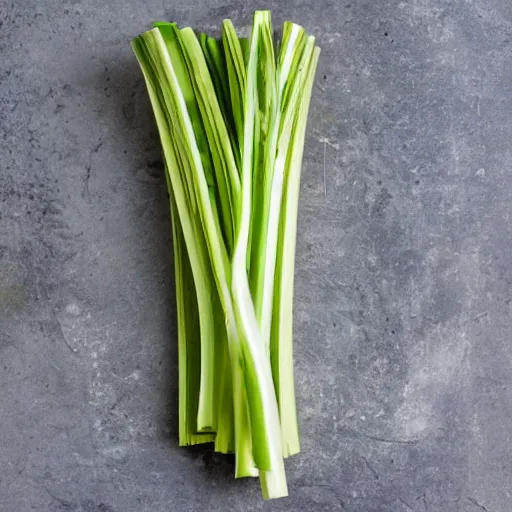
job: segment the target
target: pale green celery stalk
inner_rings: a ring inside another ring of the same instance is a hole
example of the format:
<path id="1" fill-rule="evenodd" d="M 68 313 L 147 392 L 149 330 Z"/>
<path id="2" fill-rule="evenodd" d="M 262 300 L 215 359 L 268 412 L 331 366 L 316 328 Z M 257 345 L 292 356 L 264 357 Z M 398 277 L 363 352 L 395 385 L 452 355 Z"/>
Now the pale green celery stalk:
<path id="1" fill-rule="evenodd" d="M 204 125 L 192 82 L 188 72 L 182 41 L 180 36 L 181 32 L 174 23 L 158 22 L 154 24 L 163 38 L 168 52 L 168 57 L 173 66 L 173 70 L 177 86 L 180 90 L 186 107 L 191 127 L 195 137 L 194 145 L 198 150 L 202 165 L 203 174 L 206 180 L 211 208 L 214 214 L 212 219 L 217 232 L 222 233 L 221 220 L 217 209 L 218 195 L 215 185 L 215 179 L 212 158 Z M 187 145 L 184 141 L 182 131 L 178 130 L 176 134 L 178 141 L 178 145 L 183 155 L 183 165 L 190 165 L 187 150 Z M 189 172 L 183 172 L 191 195 L 195 197 L 193 173 Z M 170 98 L 168 94 L 163 94 L 169 108 L 176 112 L 176 106 L 169 102 Z M 163 64 L 158 61 L 158 65 Z"/>
<path id="2" fill-rule="evenodd" d="M 194 206 L 190 205 L 193 197 L 187 189 L 179 169 L 174 141 L 171 136 L 172 124 L 167 95 L 161 88 L 161 84 L 165 82 L 165 75 L 162 68 L 162 55 L 165 54 L 169 60 L 164 41 L 157 28 L 138 37 L 132 42 L 132 46 L 141 66 L 146 82 L 162 142 L 166 164 L 171 171 L 169 174 L 173 191 L 193 274 L 198 303 L 201 340 L 201 371 L 197 426 L 198 431 L 210 430 L 215 427 L 217 410 L 214 391 L 214 347 L 213 343 L 215 328 L 211 298 L 213 294 L 211 270 L 205 240 L 202 236 L 197 216 L 193 214 Z"/>
<path id="3" fill-rule="evenodd" d="M 209 37 L 205 34 L 201 34 L 199 38 L 217 96 L 224 118 L 237 163 L 237 170 L 240 166 L 240 155 L 231 102 L 225 55 L 222 41 Z M 231 453 L 235 451 L 234 439 L 233 394 L 231 374 L 231 364 L 229 360 L 229 346 L 224 343 L 222 348 L 217 355 L 219 359 L 216 365 L 219 377 L 219 392 L 217 434 L 215 438 L 215 451 L 222 453 Z"/>
<path id="4" fill-rule="evenodd" d="M 232 111 L 236 134 L 238 143 L 237 146 L 241 151 L 244 131 L 243 102 L 246 78 L 246 66 L 244 60 L 244 55 L 241 44 L 231 20 L 224 20 L 222 27 L 222 42 L 226 63 Z"/>
<path id="5" fill-rule="evenodd" d="M 230 98 L 229 81 L 227 74 L 227 70 L 222 41 L 208 36 L 205 34 L 200 34 L 199 39 L 208 67 L 217 97 L 218 102 L 223 115 L 226 126 L 228 130 L 232 148 L 235 150 L 235 156 L 237 163 L 237 169 L 240 165 L 240 155 L 238 149 L 238 143 Z"/>
<path id="6" fill-rule="evenodd" d="M 273 304 L 275 268 L 278 240 L 278 232 L 282 198 L 284 177 L 287 167 L 287 157 L 291 139 L 296 128 L 294 122 L 300 96 L 307 77 L 306 73 L 308 60 L 311 55 L 313 45 L 305 44 L 305 30 L 298 25 L 290 24 L 285 27 L 285 38 L 279 58 L 277 74 L 278 82 L 279 113 L 276 117 L 268 149 L 269 155 L 265 161 L 266 172 L 265 193 L 263 204 L 265 208 L 262 217 L 266 220 L 263 229 L 263 243 L 259 254 L 260 272 L 262 287 L 258 287 L 255 301 L 260 307 L 260 325 L 265 345 L 269 351 L 270 341 Z"/>
<path id="7" fill-rule="evenodd" d="M 215 358 L 216 386 L 215 393 L 217 397 L 217 426 L 215 440 L 215 451 L 222 453 L 229 453 L 234 451 L 234 417 L 231 366 L 229 356 L 229 349 L 224 312 L 218 294 L 215 295 L 214 307 L 216 312 L 215 320 L 216 324 L 215 341 Z"/>
<path id="8" fill-rule="evenodd" d="M 259 256 L 263 256 L 263 290 L 261 327 L 265 345 L 269 350 L 271 334 L 272 316 L 274 297 L 275 268 L 278 245 L 278 233 L 284 178 L 295 149 L 293 143 L 295 131 L 300 130 L 296 123 L 297 115 L 301 99 L 308 77 L 309 64 L 314 48 L 314 38 L 308 38 L 306 43 L 305 32 L 301 27 L 289 23 L 285 28 L 285 36 L 279 59 L 278 67 L 279 96 L 284 99 L 280 114 L 275 122 L 280 124 L 277 136 L 277 144 L 270 146 L 275 155 L 273 173 L 271 180 L 271 188 L 268 192 L 269 202 L 265 214 L 268 222 L 263 251 Z M 290 419 L 281 420 L 290 424 L 295 424 L 295 432 L 299 433 L 296 424 L 296 415 L 292 415 Z M 287 430 L 283 436 L 283 445 L 290 443 Z M 289 401 L 289 397 L 278 394 L 278 402 Z M 292 381 L 290 386 L 293 387 L 293 372 L 289 377 Z M 283 449 L 283 455 L 287 454 L 289 450 Z"/>
<path id="9" fill-rule="evenodd" d="M 194 132 L 196 137 L 196 143 L 200 156 L 205 176 L 209 187 L 211 191 L 211 199 L 212 207 L 217 204 L 214 192 L 215 184 L 213 168 L 209 146 L 199 109 L 192 85 L 183 53 L 182 44 L 180 38 L 180 32 L 175 23 L 161 22 L 155 22 L 154 25 L 160 33 L 165 43 L 169 57 L 174 67 L 174 71 L 185 102 L 192 126 Z M 193 180 L 187 175 L 187 185 L 190 189 L 190 193 L 193 197 Z M 169 98 L 164 93 L 164 100 L 169 105 Z M 162 65 L 158 61 L 157 65 Z"/>
<path id="10" fill-rule="evenodd" d="M 276 64 L 272 36 L 272 26 L 270 22 L 261 27 L 261 42 L 259 50 L 257 70 L 257 92 L 258 109 L 256 113 L 256 118 L 254 144 L 255 153 L 253 157 L 254 165 L 252 179 L 252 207 L 250 229 L 250 235 L 251 255 L 249 268 L 251 289 L 256 315 L 262 334 L 263 342 L 268 350 L 268 337 L 262 329 L 263 301 L 263 289 L 265 274 L 265 250 L 267 245 L 268 213 L 276 150 L 276 146 L 279 123 L 279 101 L 276 82 Z"/>
<path id="11" fill-rule="evenodd" d="M 259 470 L 263 497 L 269 499 L 288 495 L 282 452 L 281 435 L 276 395 L 273 384 L 270 362 L 261 338 L 252 300 L 246 267 L 251 216 L 251 205 L 255 126 L 257 122 L 258 96 L 258 58 L 262 43 L 262 30 L 267 30 L 270 25 L 270 16 L 268 11 L 257 11 L 254 16 L 247 70 L 247 80 L 243 101 L 244 110 L 243 114 L 244 126 L 242 160 L 242 196 L 239 221 L 232 266 L 232 292 L 238 329 L 242 340 L 245 365 L 245 380 L 248 393 L 248 400 L 254 459 Z"/>
<path id="12" fill-rule="evenodd" d="M 224 20 L 222 30 L 222 43 L 227 71 L 227 75 L 231 100 L 233 116 L 237 138 L 237 147 L 235 151 L 239 170 L 241 170 L 241 164 L 244 130 L 244 105 L 243 105 L 246 83 L 246 71 L 249 47 L 249 42 L 247 38 L 238 38 L 234 27 L 231 20 Z M 248 246 L 246 265 L 248 270 L 250 266 L 252 235 L 252 224 L 251 222 Z M 257 151 L 253 157 L 257 159 Z M 259 128 L 254 131 L 259 134 Z"/>
<path id="13" fill-rule="evenodd" d="M 227 70 L 222 47 L 222 41 L 203 33 L 199 34 L 199 40 L 214 86 L 218 101 L 225 119 L 225 122 L 229 130 L 234 130 L 234 125 L 232 109 L 230 99 L 229 82 L 227 78 Z"/>
<path id="14" fill-rule="evenodd" d="M 215 208 L 212 204 L 208 181 L 205 175 L 192 124 L 184 97 L 164 41 L 161 34 L 156 28 L 141 35 L 156 55 L 159 66 L 159 81 L 165 92 L 163 96 L 166 108 L 171 117 L 174 137 L 182 162 L 188 162 L 186 175 L 193 181 L 195 197 L 197 201 L 197 210 L 208 249 L 217 288 L 224 312 L 229 346 L 231 367 L 233 380 L 233 395 L 235 426 L 236 476 L 255 476 L 257 472 L 254 466 L 247 406 L 243 380 L 241 344 L 237 329 L 229 287 L 231 280 L 230 266 Z M 162 142 L 165 150 L 171 151 L 172 141 L 168 136 Z M 168 135 L 168 127 L 163 125 L 164 135 Z M 182 224 L 185 234 L 185 227 L 182 220 Z M 175 168 L 170 163 L 169 168 Z"/>
<path id="15" fill-rule="evenodd" d="M 283 26 L 283 37 L 278 59 L 279 89 L 281 92 L 281 108 L 283 111 L 287 108 L 290 96 L 293 89 L 287 85 L 294 84 L 298 72 L 303 70 L 301 68 L 302 53 L 305 47 L 308 37 L 304 29 L 300 26 L 292 22 L 286 21 Z"/>
<path id="16" fill-rule="evenodd" d="M 174 199 L 167 167 L 165 171 L 167 180 L 171 207 L 175 277 L 178 334 L 179 400 L 179 446 L 185 446 L 206 443 L 216 440 L 216 435 L 212 433 L 197 433 L 197 415 L 200 384 L 200 337 L 198 305 L 192 271 L 186 249 L 184 237 Z"/>
<path id="17" fill-rule="evenodd" d="M 284 26 L 282 43 L 276 70 L 267 64 L 264 76 L 270 73 L 276 76 L 276 83 L 267 80 L 267 103 L 275 107 L 267 113 L 267 123 L 264 115 L 261 128 L 263 137 L 266 143 L 263 149 L 264 156 L 261 167 L 262 179 L 256 181 L 255 186 L 262 191 L 253 210 L 253 223 L 254 229 L 253 256 L 251 260 L 251 272 L 253 297 L 264 344 L 268 351 L 270 343 L 275 268 L 278 237 L 278 231 L 287 148 L 293 127 L 285 100 L 291 89 L 299 89 L 303 83 L 296 79 L 293 72 L 297 67 L 303 53 L 306 37 L 304 29 L 298 25 L 287 22 Z M 266 35 L 267 44 L 272 45 L 272 32 Z M 274 61 L 273 52 L 269 57 Z M 268 97 L 273 91 L 273 97 Z"/>
<path id="18" fill-rule="evenodd" d="M 271 340 L 271 357 L 274 382 L 278 398 L 283 444 L 283 456 L 288 456 L 300 452 L 293 373 L 293 300 L 295 255 L 298 206 L 301 170 L 307 119 L 311 95 L 320 49 L 314 46 L 305 72 L 307 78 L 302 90 L 294 124 L 295 127 L 288 154 L 287 171 L 285 178 L 283 201 L 279 230 L 279 237 L 275 280 L 274 307 Z M 314 45 L 314 39 L 311 35 L 308 39 L 308 47 Z"/>
<path id="19" fill-rule="evenodd" d="M 278 108 L 268 150 L 269 154 L 265 162 L 267 166 L 273 166 L 273 172 L 267 172 L 265 207 L 265 216 L 267 220 L 263 258 L 263 281 L 261 305 L 261 318 L 260 322 L 265 344 L 269 349 L 272 318 L 272 311 L 276 255 L 278 239 L 278 229 L 282 198 L 283 183 L 286 166 L 283 157 L 283 147 L 286 147 L 290 131 L 293 129 L 288 117 L 286 98 L 291 88 L 300 88 L 302 84 L 297 82 L 293 72 L 297 67 L 304 50 L 306 35 L 305 31 L 301 26 L 286 21 L 283 30 L 283 39 L 279 53 L 276 73 Z"/>
<path id="20" fill-rule="evenodd" d="M 223 232 L 225 236 L 228 253 L 232 252 L 236 214 L 240 193 L 240 180 L 233 153 L 228 129 L 226 126 L 214 87 L 200 43 L 192 29 L 185 28 L 180 31 L 182 49 L 187 63 L 188 71 L 194 90 L 196 99 L 200 110 L 212 157 L 221 207 Z"/>
<path id="21" fill-rule="evenodd" d="M 248 62 L 249 48 L 249 38 L 247 38 L 241 37 L 240 39 L 239 37 L 239 42 L 242 53 L 244 65 L 244 67 L 246 67 Z"/>
<path id="22" fill-rule="evenodd" d="M 164 39 L 168 54 L 172 61 L 178 82 L 185 100 L 197 142 L 197 146 L 201 156 L 201 160 L 210 191 L 210 201 L 215 209 L 216 207 L 215 188 L 211 157 L 199 109 L 191 82 L 189 77 L 181 42 L 179 31 L 174 23 L 156 22 L 155 25 Z M 208 431 L 216 428 L 216 412 L 217 408 L 215 401 L 211 403 L 213 388 L 211 379 L 208 384 L 204 382 L 200 388 L 198 416 L 198 429 Z M 187 159 L 182 159 L 177 149 L 178 168 L 173 172 L 181 172 L 183 181 L 187 184 L 188 196 L 192 206 L 192 211 L 196 212 L 197 208 L 193 181 L 188 170 L 189 163 Z M 210 371 L 215 365 L 213 356 L 214 352 L 214 335 L 201 336 L 201 368 Z M 179 148 L 183 148 L 182 138 L 178 135 L 172 138 L 174 144 Z M 210 425 L 209 417 L 204 415 L 205 407 L 210 415 L 210 406 L 214 410 L 213 419 Z M 167 107 L 174 110 L 164 92 L 163 99 L 168 102 Z M 200 226 L 196 225 L 197 236 L 201 237 Z M 213 371 L 215 381 L 217 374 Z M 158 55 L 156 59 L 159 65 Z M 171 130 L 173 129 L 171 121 Z"/>
<path id="23" fill-rule="evenodd" d="M 221 335 L 222 345 L 216 354 L 217 359 L 216 364 L 216 370 L 218 373 L 218 388 L 217 392 L 218 400 L 218 415 L 217 430 L 215 440 L 215 451 L 222 453 L 232 453 L 235 451 L 234 438 L 235 440 L 234 427 L 233 392 L 232 388 L 231 367 L 226 329 L 223 323 L 224 314 L 219 319 L 219 325 L 222 319 L 222 325 L 218 326 L 223 329 Z"/>

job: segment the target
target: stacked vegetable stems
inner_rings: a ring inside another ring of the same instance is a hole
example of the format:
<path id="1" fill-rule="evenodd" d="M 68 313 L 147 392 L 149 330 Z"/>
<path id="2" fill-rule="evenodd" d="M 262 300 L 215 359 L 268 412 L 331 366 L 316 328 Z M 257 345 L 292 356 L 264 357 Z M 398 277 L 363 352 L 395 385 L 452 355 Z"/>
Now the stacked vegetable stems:
<path id="1" fill-rule="evenodd" d="M 275 44 L 269 11 L 256 11 L 250 38 L 239 38 L 230 20 L 224 20 L 220 40 L 171 23 L 155 22 L 155 28 L 140 35 L 131 43 L 143 72 L 162 143 L 172 212 L 178 331 L 179 379 L 179 445 L 214 442 L 216 451 L 236 454 L 235 477 L 259 476 L 264 498 L 274 498 L 288 495 L 283 459 L 300 451 L 293 376 L 292 339 L 292 309 L 297 217 L 301 168 L 308 110 L 319 52 L 314 40 L 301 26 L 285 21 L 279 45 Z"/>

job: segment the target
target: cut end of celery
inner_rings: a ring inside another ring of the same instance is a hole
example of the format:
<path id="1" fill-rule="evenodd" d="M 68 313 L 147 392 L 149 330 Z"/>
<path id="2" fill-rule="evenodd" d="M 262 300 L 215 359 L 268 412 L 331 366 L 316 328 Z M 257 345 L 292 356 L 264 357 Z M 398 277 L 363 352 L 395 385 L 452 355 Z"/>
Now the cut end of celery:
<path id="1" fill-rule="evenodd" d="M 281 498 L 288 496 L 288 488 L 287 483 L 285 478 L 276 477 L 271 471 L 262 471 L 260 474 L 260 483 L 261 487 L 262 495 L 265 500 Z"/>

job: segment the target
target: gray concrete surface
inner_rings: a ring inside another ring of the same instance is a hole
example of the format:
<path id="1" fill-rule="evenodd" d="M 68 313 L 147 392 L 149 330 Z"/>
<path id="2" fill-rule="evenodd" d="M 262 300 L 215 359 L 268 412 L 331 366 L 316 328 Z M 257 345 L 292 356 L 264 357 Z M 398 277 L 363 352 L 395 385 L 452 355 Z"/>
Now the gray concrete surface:
<path id="1" fill-rule="evenodd" d="M 508 0 L 320 1 L 221 2 L 88 0 L 0 1 L 0 511 L 5 512 L 45 511 L 138 512 L 191 511 L 510 512 L 512 477 L 512 352 L 511 348 L 512 268 L 512 5 Z M 141 76 L 128 41 L 155 19 L 169 19 L 212 31 L 225 16 L 247 25 L 253 8 L 266 6 L 273 9 L 276 24 L 289 17 L 316 33 L 323 51 L 311 109 L 301 200 L 296 295 L 296 371 L 303 453 L 287 462 L 291 498 L 263 504 L 256 481 L 232 481 L 232 463 L 207 451 L 177 448 L 176 357 L 170 225 L 158 141 Z"/>

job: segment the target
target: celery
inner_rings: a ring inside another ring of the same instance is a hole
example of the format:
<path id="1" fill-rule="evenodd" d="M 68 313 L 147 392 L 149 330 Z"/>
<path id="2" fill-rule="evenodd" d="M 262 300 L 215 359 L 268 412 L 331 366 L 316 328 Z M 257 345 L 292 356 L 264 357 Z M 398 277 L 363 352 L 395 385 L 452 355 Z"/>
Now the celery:
<path id="1" fill-rule="evenodd" d="M 214 441 L 217 436 L 213 433 L 198 433 L 197 419 L 200 382 L 200 332 L 197 328 L 199 317 L 196 293 L 195 295 L 193 276 L 185 245 L 183 234 L 174 200 L 171 201 L 175 273 L 176 297 L 177 308 L 179 359 L 179 444 L 183 446 Z M 173 191 L 169 186 L 170 195 Z"/>
<path id="2" fill-rule="evenodd" d="M 300 179 L 306 124 L 315 70 L 317 65 L 320 50 L 314 46 L 308 63 L 304 86 L 298 105 L 297 115 L 294 121 L 295 128 L 287 157 L 287 171 L 285 177 L 283 204 L 280 222 L 274 298 L 270 348 L 273 374 L 279 406 L 283 444 L 283 455 L 287 457 L 300 451 L 294 388 L 292 347 L 293 297 L 296 233 Z M 311 47 L 314 42 L 310 35 L 308 43 Z"/>
<path id="3" fill-rule="evenodd" d="M 131 44 L 143 71 L 162 144 L 172 212 L 178 331 L 179 381 L 179 439 L 181 446 L 213 441 L 216 451 L 236 454 L 235 477 L 259 475 L 264 499 L 288 495 L 283 458 L 299 451 L 293 377 L 292 344 L 292 310 L 294 259 L 300 174 L 308 108 L 319 51 L 312 36 L 308 37 L 302 27 L 286 21 L 279 53 L 275 54 L 270 12 L 256 11 L 250 39 L 239 39 L 230 20 L 224 20 L 221 40 L 164 22 L 156 22 L 155 28 L 138 36 Z"/>

